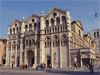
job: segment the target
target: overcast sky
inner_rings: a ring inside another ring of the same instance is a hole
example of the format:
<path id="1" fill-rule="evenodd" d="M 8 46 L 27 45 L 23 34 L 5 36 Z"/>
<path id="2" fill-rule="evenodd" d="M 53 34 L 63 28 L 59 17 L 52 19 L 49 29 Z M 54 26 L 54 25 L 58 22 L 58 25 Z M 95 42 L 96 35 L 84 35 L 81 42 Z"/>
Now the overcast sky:
<path id="1" fill-rule="evenodd" d="M 7 38 L 7 35 L 8 25 L 12 23 L 15 19 L 22 20 L 23 15 L 24 16 L 26 20 L 29 16 L 31 16 L 32 13 L 34 13 L 38 15 L 40 15 L 41 11 L 43 10 L 45 14 L 45 15 L 53 9 L 54 7 L 66 10 L 69 10 L 71 15 L 71 19 L 72 21 L 76 20 L 80 20 L 82 22 L 84 29 L 84 34 L 88 32 L 92 32 L 90 31 L 96 29 L 100 28 L 100 0 L 47 0 L 49 1 L 43 0 L 2 0 L 2 1 L 0 0 L 0 38 Z M 94 15 L 96 13 L 94 12 L 98 13 L 99 16 L 96 19 Z M 94 2 L 94 6 L 93 4 Z"/>

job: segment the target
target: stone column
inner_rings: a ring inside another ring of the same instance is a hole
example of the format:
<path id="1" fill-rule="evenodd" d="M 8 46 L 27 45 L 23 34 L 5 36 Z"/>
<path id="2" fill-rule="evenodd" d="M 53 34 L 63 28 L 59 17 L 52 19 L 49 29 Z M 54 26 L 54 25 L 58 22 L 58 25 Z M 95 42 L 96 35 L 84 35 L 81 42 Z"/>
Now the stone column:
<path id="1" fill-rule="evenodd" d="M 49 19 L 49 26 L 51 26 L 51 19 Z"/>
<path id="2" fill-rule="evenodd" d="M 67 25 L 66 23 L 67 27 L 67 32 L 68 30 L 67 35 L 68 39 L 67 48 L 67 66 L 70 67 L 71 67 L 71 63 L 70 50 L 71 49 L 70 46 L 70 39 L 71 41 L 70 37 L 72 36 L 71 29 L 71 20 L 70 13 L 67 9 L 66 14 L 66 19 Z"/>
<path id="3" fill-rule="evenodd" d="M 25 55 L 24 60 L 25 60 L 24 64 L 27 64 L 28 67 L 28 62 L 27 51 L 25 51 Z"/>
<path id="4" fill-rule="evenodd" d="M 12 43 L 14 42 L 11 42 L 11 48 L 10 55 L 11 53 L 10 58 L 10 68 L 12 64 L 12 60 L 13 50 L 13 44 Z"/>
<path id="5" fill-rule="evenodd" d="M 62 14 L 60 17 L 60 26 L 62 23 Z"/>
<path id="6" fill-rule="evenodd" d="M 62 54 L 61 43 L 61 37 L 59 41 L 60 45 L 60 68 L 62 68 Z"/>
<path id="7" fill-rule="evenodd" d="M 56 18 L 54 18 L 54 27 L 57 23 L 56 22 Z"/>
<path id="8" fill-rule="evenodd" d="M 10 66 L 10 53 L 9 46 L 9 42 L 7 40 L 7 44 L 6 53 L 6 66 Z"/>
<path id="9" fill-rule="evenodd" d="M 52 69 L 54 67 L 53 64 L 53 57 L 54 59 L 53 54 L 53 38 L 51 41 L 51 61 Z"/>
<path id="10" fill-rule="evenodd" d="M 44 50 L 45 52 L 44 48 L 45 50 L 44 45 L 44 34 L 43 36 L 44 32 L 45 24 L 44 14 L 42 10 L 41 15 L 41 19 L 39 20 L 41 20 L 40 33 L 41 37 L 40 35 L 40 63 L 44 63 L 45 59 L 45 53 Z"/>
<path id="11" fill-rule="evenodd" d="M 35 65 L 37 65 L 37 50 L 35 45 L 35 54 L 34 52 L 35 56 L 34 54 L 35 60 Z"/>
<path id="12" fill-rule="evenodd" d="M 15 48 L 15 67 L 17 67 L 17 45 L 16 45 L 16 48 Z M 17 40 L 16 41 L 17 42 Z M 17 44 L 17 43 L 16 43 Z"/>
<path id="13" fill-rule="evenodd" d="M 21 38 L 20 47 L 20 65 L 23 64 L 23 38 Z"/>

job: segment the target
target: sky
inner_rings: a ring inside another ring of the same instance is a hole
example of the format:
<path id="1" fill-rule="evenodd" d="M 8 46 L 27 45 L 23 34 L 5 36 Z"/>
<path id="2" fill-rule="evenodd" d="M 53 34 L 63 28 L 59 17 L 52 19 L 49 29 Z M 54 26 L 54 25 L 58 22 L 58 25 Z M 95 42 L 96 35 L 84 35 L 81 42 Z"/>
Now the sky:
<path id="1" fill-rule="evenodd" d="M 100 4 L 100 0 L 0 0 L 0 38 L 5 38 L 6 40 L 7 36 L 7 33 L 9 24 L 11 24 L 15 19 L 22 20 L 23 15 L 24 16 L 26 20 L 30 15 L 31 17 L 32 13 L 39 15 L 41 14 L 41 10 L 42 12 L 43 10 L 45 15 L 53 9 L 54 7 L 66 10 L 69 10 L 70 12 L 71 17 L 71 21 L 78 20 L 80 20 L 83 26 L 84 30 L 84 34 L 88 33 L 86 32 L 91 32 L 92 30 L 100 28 Z M 95 14 L 96 12 L 99 16 L 97 17 L 95 17 Z"/>

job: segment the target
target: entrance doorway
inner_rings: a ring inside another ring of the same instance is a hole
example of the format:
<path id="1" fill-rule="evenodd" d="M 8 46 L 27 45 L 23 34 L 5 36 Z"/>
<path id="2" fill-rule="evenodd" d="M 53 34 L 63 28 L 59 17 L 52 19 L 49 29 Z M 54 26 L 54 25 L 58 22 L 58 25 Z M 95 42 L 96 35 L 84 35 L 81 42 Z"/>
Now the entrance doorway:
<path id="1" fill-rule="evenodd" d="M 33 66 L 34 62 L 34 52 L 32 50 L 28 50 L 27 52 L 28 62 L 28 66 L 31 67 Z"/>
<path id="2" fill-rule="evenodd" d="M 49 67 L 51 63 L 51 57 L 49 56 L 47 56 L 47 67 Z"/>

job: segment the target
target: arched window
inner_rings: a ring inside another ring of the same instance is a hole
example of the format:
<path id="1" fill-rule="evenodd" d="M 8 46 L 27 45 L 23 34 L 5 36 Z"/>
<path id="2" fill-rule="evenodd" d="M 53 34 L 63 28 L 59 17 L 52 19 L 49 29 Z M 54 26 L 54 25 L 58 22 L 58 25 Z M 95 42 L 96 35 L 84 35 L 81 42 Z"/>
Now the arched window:
<path id="1" fill-rule="evenodd" d="M 45 35 L 46 33 L 46 28 L 45 30 Z"/>
<path id="2" fill-rule="evenodd" d="M 54 27 L 52 27 L 52 33 L 54 33 Z"/>
<path id="3" fill-rule="evenodd" d="M 29 46 L 31 46 L 31 40 L 29 40 Z"/>
<path id="4" fill-rule="evenodd" d="M 96 32 L 94 32 L 94 37 L 96 37 Z"/>
<path id="5" fill-rule="evenodd" d="M 32 28 L 32 24 L 29 24 L 29 28 L 31 29 Z"/>
<path id="6" fill-rule="evenodd" d="M 18 34 L 18 27 L 16 29 Z"/>
<path id="7" fill-rule="evenodd" d="M 53 16 L 56 17 L 57 15 L 57 13 L 53 13 Z"/>
<path id="8" fill-rule="evenodd" d="M 49 21 L 47 19 L 46 21 L 45 24 L 46 22 L 46 27 L 49 27 Z"/>
<path id="9" fill-rule="evenodd" d="M 67 44 L 67 37 L 64 33 L 62 36 L 61 44 L 62 46 L 66 46 Z"/>
<path id="10" fill-rule="evenodd" d="M 59 25 L 60 25 L 60 18 L 58 16 L 56 19 L 56 24 Z"/>
<path id="11" fill-rule="evenodd" d="M 99 37 L 99 32 L 97 32 L 97 37 Z"/>
<path id="12" fill-rule="evenodd" d="M 17 27 L 17 24 L 15 24 L 15 27 Z"/>
<path id="13" fill-rule="evenodd" d="M 54 26 L 54 19 L 51 19 L 51 25 Z"/>
<path id="14" fill-rule="evenodd" d="M 53 44 L 54 48 L 55 47 L 59 46 L 60 42 L 59 43 L 59 38 L 56 34 L 54 37 Z"/>
<path id="15" fill-rule="evenodd" d="M 10 29 L 10 34 L 12 34 L 12 29 Z"/>
<path id="16" fill-rule="evenodd" d="M 26 40 L 26 46 L 28 46 L 28 40 Z"/>
<path id="17" fill-rule="evenodd" d="M 35 40 L 33 38 L 32 42 L 32 45 L 35 46 Z"/>
<path id="18" fill-rule="evenodd" d="M 46 39 L 45 43 L 45 47 L 50 47 L 51 45 L 51 40 L 49 36 L 47 36 Z"/>
<path id="19" fill-rule="evenodd" d="M 34 22 L 34 19 L 32 19 L 32 22 Z"/>
<path id="20" fill-rule="evenodd" d="M 15 33 L 15 28 L 13 28 L 13 33 Z"/>
<path id="21" fill-rule="evenodd" d="M 55 28 L 55 32 L 57 32 L 58 31 L 56 25 Z"/>
<path id="22" fill-rule="evenodd" d="M 36 31 L 36 28 L 37 24 L 35 22 L 34 24 L 34 28 Z"/>
<path id="23" fill-rule="evenodd" d="M 62 16 L 62 24 L 65 25 L 66 23 L 66 17 L 64 16 Z"/>
<path id="24" fill-rule="evenodd" d="M 25 26 L 25 30 L 27 30 L 28 26 L 26 24 Z"/>
<path id="25" fill-rule="evenodd" d="M 80 29 L 79 31 L 79 36 L 81 36 Z"/>

